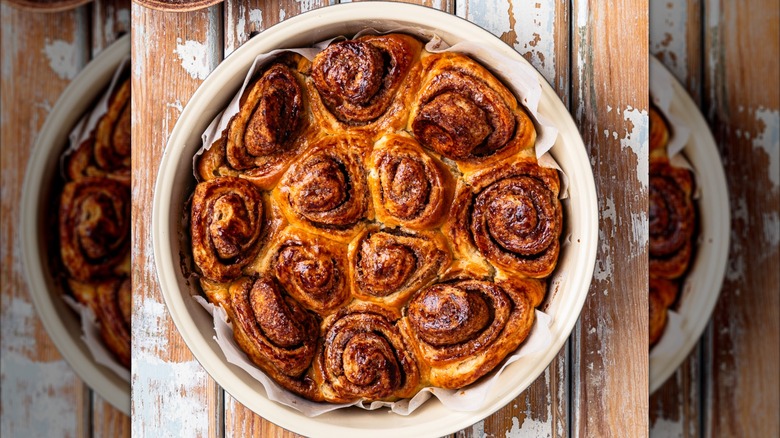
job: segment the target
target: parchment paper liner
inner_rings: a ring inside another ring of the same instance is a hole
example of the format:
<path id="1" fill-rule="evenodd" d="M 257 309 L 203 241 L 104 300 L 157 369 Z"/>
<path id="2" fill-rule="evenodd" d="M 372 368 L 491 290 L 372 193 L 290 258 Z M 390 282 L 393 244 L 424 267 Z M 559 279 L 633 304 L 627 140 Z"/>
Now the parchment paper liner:
<path id="1" fill-rule="evenodd" d="M 450 390 L 439 388 L 423 388 L 413 398 L 400 400 L 396 402 L 369 402 L 359 401 L 349 404 L 319 403 L 300 397 L 281 387 L 253 364 L 234 341 L 232 325 L 227 320 L 227 315 L 223 308 L 211 304 L 201 295 L 193 295 L 194 299 L 214 317 L 215 339 L 229 362 L 238 366 L 246 371 L 264 386 L 268 398 L 295 409 L 307 416 L 312 417 L 337 409 L 354 406 L 370 410 L 386 407 L 398 415 L 409 415 L 433 395 L 448 408 L 458 411 L 471 411 L 479 409 L 483 405 L 488 393 L 508 365 L 524 357 L 546 349 L 552 342 L 552 334 L 549 328 L 553 316 L 535 309 L 536 321 L 529 335 L 516 351 L 505 359 L 500 366 L 474 384 L 458 390 Z M 539 165 L 557 169 L 561 178 L 560 200 L 568 198 L 568 178 L 549 152 L 557 140 L 558 129 L 537 112 L 542 93 L 537 72 L 528 64 L 514 60 L 480 44 L 466 41 L 449 46 L 436 35 L 423 29 L 398 26 L 391 31 L 379 32 L 371 28 L 357 33 L 354 38 L 367 34 L 382 34 L 400 32 L 414 35 L 429 41 L 425 47 L 431 53 L 454 51 L 468 55 L 477 60 L 507 85 L 525 108 L 534 122 L 537 134 L 535 149 Z M 198 178 L 195 164 L 199 156 L 213 145 L 221 136 L 233 115 L 238 112 L 240 97 L 259 69 L 282 52 L 294 52 L 311 60 L 333 41 L 346 38 L 342 36 L 323 41 L 306 48 L 291 48 L 279 49 L 258 55 L 246 75 L 243 85 L 225 109 L 214 118 L 202 135 L 203 145 L 193 157 L 193 175 Z M 567 274 L 558 269 L 548 280 L 547 301 L 553 296 Z M 562 253 L 569 245 L 569 235 L 562 237 Z"/>

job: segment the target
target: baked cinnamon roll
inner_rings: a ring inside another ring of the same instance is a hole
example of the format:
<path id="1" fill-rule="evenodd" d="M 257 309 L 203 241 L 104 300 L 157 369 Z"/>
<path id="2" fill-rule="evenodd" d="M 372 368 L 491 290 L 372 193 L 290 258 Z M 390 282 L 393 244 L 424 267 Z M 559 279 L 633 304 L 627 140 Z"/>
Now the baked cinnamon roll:
<path id="1" fill-rule="evenodd" d="M 693 179 L 690 171 L 661 162 L 650 164 L 649 223 L 649 232 L 650 276 L 672 279 L 679 278 L 687 271 L 693 248 L 693 236 L 695 229 L 695 213 L 692 199 Z"/>
<path id="2" fill-rule="evenodd" d="M 678 292 L 678 285 L 672 281 L 660 278 L 649 278 L 649 345 L 652 346 L 660 340 L 666 326 L 668 317 L 668 308 L 673 305 L 677 298 Z"/>
<path id="3" fill-rule="evenodd" d="M 128 76 L 115 90 L 108 102 L 108 110 L 100 119 L 95 129 L 94 152 L 94 160 L 100 168 L 109 171 L 114 171 L 122 168 L 130 169 L 131 140 L 130 135 L 131 130 L 130 99 L 130 80 Z"/>
<path id="4" fill-rule="evenodd" d="M 419 350 L 422 361 L 430 367 L 429 381 L 432 385 L 445 388 L 460 388 L 472 383 L 490 371 L 521 343 L 528 336 L 534 320 L 534 308 L 530 305 L 528 294 L 538 294 L 537 289 L 545 287 L 538 281 L 515 282 L 512 287 L 503 287 L 492 282 L 477 280 L 460 280 L 448 283 L 436 284 L 425 289 L 413 298 L 409 304 L 404 322 L 405 328 Z"/>
<path id="5" fill-rule="evenodd" d="M 464 55 L 451 52 L 425 55 L 422 60 L 423 70 L 420 91 L 412 107 L 408 129 L 423 146 L 457 162 L 462 171 L 472 170 L 478 165 L 485 165 L 516 154 L 532 150 L 537 135 L 531 120 L 508 89 L 481 65 Z"/>
<path id="6" fill-rule="evenodd" d="M 535 163 L 522 161 L 509 165 L 498 166 L 477 174 L 471 179 L 472 188 L 461 186 L 454 205 L 455 210 L 446 228 L 459 254 L 468 255 L 475 253 L 473 247 L 493 265 L 500 269 L 526 277 L 541 278 L 549 276 L 556 266 L 560 245 L 559 239 L 562 229 L 562 211 L 558 195 L 560 182 L 555 169 L 544 168 Z"/>
<path id="7" fill-rule="evenodd" d="M 349 129 L 358 132 L 394 131 L 400 129 L 405 125 L 410 100 L 416 91 L 420 67 L 419 60 L 423 44 L 411 36 L 400 34 L 367 35 L 357 39 L 335 42 L 318 54 L 313 61 L 311 75 L 312 80 L 313 114 L 322 128 L 339 133 Z"/>
<path id="8" fill-rule="evenodd" d="M 222 282 L 234 279 L 241 275 L 241 270 L 254 259 L 260 248 L 260 243 L 263 230 L 264 204 L 262 192 L 246 179 L 231 177 L 221 177 L 198 184 L 193 195 L 191 211 L 191 232 L 194 262 L 202 275 L 209 279 Z"/>
<path id="9" fill-rule="evenodd" d="M 376 227 L 370 227 L 350 244 L 349 254 L 350 260 L 350 277 L 353 295 L 363 300 L 379 302 L 396 307 L 403 304 L 409 296 L 435 279 L 442 269 L 450 263 L 451 257 L 445 239 L 440 233 L 432 231 L 422 231 L 413 233 L 390 229 L 380 230 Z"/>
<path id="10" fill-rule="evenodd" d="M 369 167 L 369 183 L 375 204 L 376 216 L 378 220 L 389 226 L 402 225 L 407 228 L 420 229 L 435 227 L 446 217 L 452 198 L 454 189 L 454 180 L 450 172 L 441 161 L 427 154 L 414 139 L 404 135 L 388 134 L 381 138 L 374 146 Z"/>
<path id="11" fill-rule="evenodd" d="M 351 402 L 359 399 L 378 400 L 392 400 L 413 396 L 420 387 L 421 379 L 420 370 L 413 353 L 413 349 L 401 334 L 396 323 L 401 317 L 397 311 L 369 303 L 356 303 L 341 310 L 324 321 L 322 345 L 315 360 L 315 377 L 320 385 L 325 400 L 333 402 Z"/>
<path id="12" fill-rule="evenodd" d="M 238 113 L 232 117 L 222 137 L 200 156 L 196 165 L 199 177 L 204 181 L 221 176 L 241 176 L 250 180 L 262 189 L 271 189 L 295 157 L 308 145 L 309 137 L 307 130 L 311 123 L 307 96 L 304 90 L 304 73 L 308 73 L 310 64 L 306 58 L 291 52 L 284 54 L 263 69 L 261 73 L 245 90 L 240 100 Z"/>
<path id="13" fill-rule="evenodd" d="M 316 317 L 307 311 L 291 297 L 285 293 L 273 279 L 262 277 L 255 279 L 243 277 L 230 286 L 231 318 L 233 322 L 235 340 L 250 359 L 286 388 L 300 395 L 314 399 L 318 398 L 315 382 L 306 374 L 314 358 L 319 334 L 319 323 Z"/>
<path id="14" fill-rule="evenodd" d="M 131 323 L 132 301 L 132 288 L 130 278 L 123 279 L 111 279 L 100 284 L 97 288 L 97 316 L 100 323 L 100 329 L 101 337 L 108 347 L 116 356 L 120 363 L 126 367 L 130 368 L 131 350 Z"/>
<path id="15" fill-rule="evenodd" d="M 320 139 L 289 168 L 274 191 L 274 197 L 290 222 L 310 232 L 342 240 L 348 240 L 359 232 L 365 220 L 373 219 L 373 209 L 367 183 L 364 157 L 370 147 L 363 137 L 345 136 L 328 136 Z"/>
<path id="16" fill-rule="evenodd" d="M 62 261 L 70 277 L 78 281 L 87 281 L 109 277 L 116 267 L 127 255 L 130 245 L 130 189 L 128 185 L 115 179 L 96 177 L 88 177 L 67 183 L 64 188 L 60 198 L 59 219 L 60 251 Z"/>
<path id="17" fill-rule="evenodd" d="M 274 241 L 273 245 L 266 250 L 267 255 L 262 269 L 275 277 L 290 295 L 304 307 L 321 315 L 326 315 L 341 307 L 352 298 L 349 287 L 347 252 L 344 244 L 288 226 Z"/>

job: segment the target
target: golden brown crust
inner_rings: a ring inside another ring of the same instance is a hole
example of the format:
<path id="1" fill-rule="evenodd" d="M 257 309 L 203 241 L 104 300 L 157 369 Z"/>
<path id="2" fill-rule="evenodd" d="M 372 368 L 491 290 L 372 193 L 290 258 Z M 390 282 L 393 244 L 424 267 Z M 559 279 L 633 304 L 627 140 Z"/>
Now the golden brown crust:
<path id="1" fill-rule="evenodd" d="M 415 38 L 401 34 L 369 35 L 357 39 L 333 43 L 314 58 L 312 65 L 311 79 L 312 111 L 319 125 L 326 130 L 339 133 L 349 129 L 355 132 L 365 132 L 370 135 L 381 130 L 399 130 L 405 125 L 411 96 L 415 94 L 420 70 L 419 61 L 422 44 Z"/>
<path id="2" fill-rule="evenodd" d="M 273 196 L 290 222 L 310 232 L 345 241 L 349 240 L 359 232 L 365 221 L 373 218 L 373 208 L 367 182 L 364 160 L 370 146 L 364 138 L 353 136 L 327 136 L 317 141 L 289 168 L 276 188 Z"/>
<path id="3" fill-rule="evenodd" d="M 392 307 L 400 307 L 408 300 L 409 296 L 435 279 L 445 266 L 449 265 L 451 258 L 446 241 L 440 233 L 434 231 L 406 232 L 399 229 L 380 229 L 374 226 L 361 233 L 349 246 L 351 290 L 354 296 L 362 300 L 379 302 Z"/>
<path id="4" fill-rule="evenodd" d="M 251 183 L 244 179 L 232 177 L 221 177 L 197 184 L 193 197 L 191 216 L 191 229 L 194 263 L 204 277 L 217 281 L 226 281 L 240 277 L 242 268 L 253 260 L 259 250 L 263 227 L 263 194 Z"/>
<path id="5" fill-rule="evenodd" d="M 303 74 L 309 71 L 308 59 L 293 53 L 285 53 L 268 65 L 246 89 L 240 100 L 238 113 L 232 117 L 223 136 L 199 157 L 196 164 L 197 173 L 202 180 L 208 180 L 220 176 L 240 176 L 250 180 L 260 188 L 267 189 L 273 187 L 294 158 L 308 146 L 311 134 L 308 129 L 311 124 L 311 118 Z"/>
<path id="6" fill-rule="evenodd" d="M 319 333 L 319 323 L 314 315 L 308 312 L 284 292 L 274 280 L 268 277 L 252 278 L 242 277 L 230 286 L 230 297 L 235 340 L 254 362 L 286 388 L 305 397 L 316 398 L 315 382 L 306 374 L 315 355 Z"/>
<path id="7" fill-rule="evenodd" d="M 693 179 L 689 170 L 672 166 L 666 163 L 650 163 L 649 227 L 650 276 L 671 279 L 680 278 L 687 270 L 691 257 L 693 246 L 693 236 L 695 229 L 695 212 L 692 199 Z"/>
<path id="8" fill-rule="evenodd" d="M 478 167 L 493 163 L 513 155 L 533 150 L 536 132 L 531 120 L 508 89 L 481 65 L 464 55 L 452 52 L 425 55 L 422 60 L 423 70 L 420 91 L 413 105 L 409 119 L 409 129 L 423 146 L 456 161 L 462 172 L 467 172 Z"/>
<path id="9" fill-rule="evenodd" d="M 109 100 L 107 113 L 101 117 L 95 129 L 94 156 L 95 161 L 100 168 L 109 171 L 113 171 L 123 168 L 130 169 L 130 128 L 131 124 L 130 115 L 130 81 L 128 77 L 117 87 Z"/>
<path id="10" fill-rule="evenodd" d="M 318 352 L 314 367 L 314 373 L 325 399 L 334 402 L 351 402 L 359 399 L 380 400 L 391 400 L 413 396 L 420 387 L 421 379 L 419 366 L 406 339 L 402 336 L 397 326 L 400 315 L 396 310 L 368 303 L 355 303 L 324 320 L 322 345 Z"/>
<path id="11" fill-rule="evenodd" d="M 649 343 L 651 347 L 660 340 L 666 326 L 668 317 L 668 308 L 676 301 L 678 293 L 678 287 L 676 283 L 672 281 L 660 278 L 649 278 Z"/>
<path id="12" fill-rule="evenodd" d="M 429 381 L 432 385 L 445 388 L 460 388 L 473 382 L 490 371 L 525 339 L 534 321 L 534 310 L 529 301 L 528 294 L 537 292 L 524 290 L 539 288 L 539 282 L 515 282 L 513 287 L 503 287 L 491 282 L 476 280 L 462 280 L 449 283 L 436 284 L 425 289 L 415 296 L 409 304 L 404 324 L 408 334 L 418 346 L 422 360 L 430 367 Z"/>
<path id="13" fill-rule="evenodd" d="M 649 123 L 650 137 L 649 135 L 650 153 L 651 159 L 655 160 L 659 159 L 668 161 L 668 157 L 666 148 L 670 137 L 669 128 L 667 123 L 660 111 L 653 105 L 651 104 L 649 114 Z"/>
<path id="14" fill-rule="evenodd" d="M 407 228 L 416 229 L 432 228 L 440 224 L 448 213 L 453 194 L 455 183 L 451 173 L 440 160 L 427 154 L 414 139 L 405 135 L 389 134 L 382 137 L 374 146 L 369 166 L 369 184 L 375 204 L 376 219 L 388 226 L 402 225 Z"/>
<path id="15" fill-rule="evenodd" d="M 62 261 L 69 275 L 74 279 L 82 282 L 109 277 L 128 252 L 130 245 L 130 190 L 128 185 L 114 179 L 95 177 L 89 177 L 67 183 L 64 188 L 61 197 L 59 217 L 60 251 Z"/>
<path id="16" fill-rule="evenodd" d="M 131 350 L 131 335 L 130 331 L 131 325 L 132 287 L 129 277 L 122 280 L 113 278 L 98 285 L 97 290 L 98 311 L 97 316 L 101 324 L 100 331 L 102 338 L 111 351 L 113 351 L 120 363 L 126 367 L 130 368 Z"/>

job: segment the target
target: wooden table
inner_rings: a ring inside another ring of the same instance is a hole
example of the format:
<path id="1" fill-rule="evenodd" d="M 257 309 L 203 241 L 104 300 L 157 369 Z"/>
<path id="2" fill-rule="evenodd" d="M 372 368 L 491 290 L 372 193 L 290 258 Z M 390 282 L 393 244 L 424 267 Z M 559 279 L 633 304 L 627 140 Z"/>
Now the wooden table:
<path id="1" fill-rule="evenodd" d="M 780 88 L 778 84 L 780 41 L 780 7 L 776 2 L 757 0 L 739 3 L 704 0 L 673 0 L 651 3 L 650 49 L 683 84 L 708 120 L 720 151 L 729 187 L 732 223 L 730 255 L 720 298 L 709 326 L 699 343 L 679 369 L 650 399 L 651 435 L 662 437 L 720 436 L 729 437 L 767 437 L 780 435 L 778 411 L 780 404 L 780 301 L 778 294 L 780 260 L 778 218 L 780 210 L 780 190 L 777 165 L 780 158 Z"/>
<path id="2" fill-rule="evenodd" d="M 0 309 L 2 320 L 2 423 L 0 435 L 4 437 L 82 436 L 129 437 L 130 418 L 106 402 L 84 385 L 56 349 L 35 312 L 22 272 L 20 243 L 18 239 L 19 213 L 18 209 L 25 170 L 36 136 L 62 91 L 87 63 L 122 34 L 130 31 L 130 0 L 109 0 L 93 3 L 67 12 L 49 13 L 23 11 L 2 2 L 2 115 L 0 160 L 2 164 L 2 197 L 0 204 L 0 247 L 2 298 Z"/>
<path id="3" fill-rule="evenodd" d="M 579 124 L 592 159 L 602 215 L 599 251 L 595 278 L 581 318 L 568 344 L 530 389 L 495 414 L 458 434 L 464 436 L 501 436 L 508 434 L 535 436 L 635 436 L 647 434 L 647 229 L 647 177 L 636 170 L 646 168 L 647 88 L 647 1 L 623 1 L 620 8 L 608 7 L 599 2 L 481 1 L 425 1 L 423 2 L 484 26 L 526 56 L 554 87 Z M 133 58 L 133 97 L 134 117 L 134 169 L 143 179 L 134 181 L 134 279 L 139 295 L 135 305 L 134 336 L 133 430 L 140 436 L 266 436 L 291 435 L 245 408 L 219 387 L 194 360 L 166 312 L 156 279 L 149 222 L 155 175 L 169 134 L 192 93 L 218 63 L 255 33 L 304 11 L 328 5 L 329 1 L 256 1 L 230 2 L 192 13 L 163 13 L 134 5 L 131 12 L 134 29 Z"/>

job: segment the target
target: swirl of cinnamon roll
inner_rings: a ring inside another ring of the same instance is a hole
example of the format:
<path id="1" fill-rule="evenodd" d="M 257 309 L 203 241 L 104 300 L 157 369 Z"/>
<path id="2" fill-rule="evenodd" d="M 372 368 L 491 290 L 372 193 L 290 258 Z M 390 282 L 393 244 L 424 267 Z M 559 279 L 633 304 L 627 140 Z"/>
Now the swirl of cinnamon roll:
<path id="1" fill-rule="evenodd" d="M 130 81 L 129 76 L 118 86 L 109 100 L 107 112 L 101 117 L 95 128 L 94 155 L 95 161 L 100 168 L 108 171 L 112 171 L 123 168 L 130 168 L 131 135 L 130 98 Z"/>
<path id="2" fill-rule="evenodd" d="M 277 239 L 278 245 L 272 251 L 270 269 L 281 285 L 304 307 L 320 314 L 326 314 L 341 306 L 351 298 L 347 278 L 347 256 L 342 244 L 325 238 L 289 228 L 284 235 Z"/>
<path id="3" fill-rule="evenodd" d="M 351 126 L 361 126 L 382 121 L 393 123 L 402 118 L 406 104 L 405 100 L 411 95 L 416 81 L 409 80 L 410 76 L 415 78 L 419 68 L 416 62 L 420 55 L 422 44 L 413 37 L 400 34 L 389 35 L 367 35 L 354 40 L 342 41 L 332 44 L 316 56 L 312 63 L 311 76 L 313 84 L 329 113 L 339 122 Z M 322 119 L 328 115 L 315 111 Z"/>
<path id="4" fill-rule="evenodd" d="M 100 332 L 102 338 L 108 347 L 116 356 L 120 363 L 129 368 L 131 356 L 131 334 L 132 288 L 130 278 L 114 279 L 101 283 L 97 288 L 97 316 L 100 323 Z"/>
<path id="5" fill-rule="evenodd" d="M 535 140 L 535 129 L 529 117 L 518 105 L 516 99 L 504 85 L 483 67 L 466 56 L 450 52 L 423 57 L 423 78 L 420 92 L 410 114 L 410 130 L 422 145 L 452 159 L 460 161 L 487 162 L 532 147 Z"/>
<path id="6" fill-rule="evenodd" d="M 306 373 L 314 359 L 319 333 L 319 323 L 316 317 L 308 312 L 292 298 L 286 295 L 273 279 L 266 277 L 254 279 L 242 277 L 229 287 L 235 340 L 252 361 L 268 373 L 285 387 L 304 396 L 315 397 L 316 389 L 314 382 Z"/>
<path id="7" fill-rule="evenodd" d="M 359 399 L 380 400 L 390 400 L 412 396 L 418 388 L 421 380 L 420 370 L 410 346 L 401 334 L 396 324 L 400 316 L 397 311 L 367 303 L 361 303 L 343 309 L 325 320 L 323 342 L 315 363 L 315 378 L 322 382 L 321 387 L 325 399 L 329 401 L 348 402 Z"/>
<path id="8" fill-rule="evenodd" d="M 62 261 L 71 277 L 79 281 L 85 281 L 110 276 L 128 253 L 130 242 L 130 188 L 128 184 L 114 179 L 95 177 L 88 177 L 66 184 L 60 198 L 59 218 L 60 248 Z"/>
<path id="9" fill-rule="evenodd" d="M 369 184 L 374 198 L 377 217 L 387 225 L 402 225 L 408 228 L 419 229 L 435 226 L 442 221 L 451 202 L 454 184 L 452 176 L 440 161 L 430 156 L 422 150 L 414 139 L 396 134 L 390 134 L 381 138 L 376 144 L 372 153 L 369 176 Z"/>
<path id="10" fill-rule="evenodd" d="M 668 317 L 668 308 L 676 301 L 678 292 L 678 287 L 676 283 L 672 281 L 660 278 L 649 278 L 649 345 L 651 346 L 658 342 L 665 329 Z"/>
<path id="11" fill-rule="evenodd" d="M 557 173 L 554 169 L 544 168 L 530 162 L 519 162 L 514 164 L 492 168 L 476 176 L 471 187 L 474 191 L 470 212 L 467 216 L 469 229 L 475 246 L 484 257 L 497 267 L 531 278 L 540 278 L 548 276 L 556 266 L 560 245 L 559 239 L 562 229 L 562 208 L 558 199 L 559 181 Z M 465 224 L 454 226 L 460 230 Z"/>
<path id="12" fill-rule="evenodd" d="M 363 154 L 367 147 L 364 140 L 358 137 L 328 136 L 319 140 L 290 167 L 274 191 L 274 195 L 291 222 L 296 223 L 311 232 L 331 237 L 344 238 L 353 237 L 361 221 L 372 217 L 372 208 L 363 161 Z"/>
<path id="13" fill-rule="evenodd" d="M 198 157 L 196 164 L 197 173 L 202 181 L 221 176 L 241 176 L 250 180 L 262 189 L 270 189 L 293 160 L 307 145 L 309 138 L 307 128 L 310 124 L 308 113 L 308 100 L 305 93 L 303 73 L 309 70 L 309 60 L 295 53 L 285 53 L 265 68 L 260 76 L 247 86 L 240 99 L 238 112 L 232 117 L 222 137 L 213 144 Z"/>
<path id="14" fill-rule="evenodd" d="M 504 287 L 488 281 L 466 279 L 447 283 L 436 284 L 423 290 L 410 301 L 405 322 L 411 337 L 418 342 L 422 360 L 430 367 L 430 384 L 445 388 L 460 388 L 473 382 L 488 372 L 523 342 L 529 333 L 534 320 L 534 310 L 529 301 L 528 294 L 537 294 L 536 289 L 543 286 L 537 281 L 515 281 L 512 287 Z"/>
<path id="15" fill-rule="evenodd" d="M 256 255 L 260 247 L 261 236 L 263 231 L 264 205 L 261 191 L 248 181 L 240 178 L 230 177 L 221 177 L 198 184 L 193 195 L 191 211 L 191 232 L 193 252 L 193 260 L 204 277 L 217 281 L 227 281 L 241 276 L 241 271 Z"/>
<path id="16" fill-rule="evenodd" d="M 669 128 L 663 116 L 654 105 L 650 105 L 649 118 L 650 135 L 649 142 L 651 155 L 661 154 L 666 156 L 666 148 L 669 138 Z"/>
<path id="17" fill-rule="evenodd" d="M 694 208 L 692 200 L 693 182 L 691 174 L 687 169 L 674 167 L 664 163 L 651 163 L 650 171 L 649 218 L 649 233 L 650 275 L 670 279 L 677 278 L 684 274 L 688 267 L 691 258 L 695 225 Z"/>
<path id="18" fill-rule="evenodd" d="M 451 255 L 442 234 L 432 231 L 422 231 L 414 234 L 397 230 L 386 229 L 381 231 L 374 226 L 365 231 L 350 244 L 351 276 L 353 294 L 362 299 L 370 301 L 378 301 L 393 306 L 401 305 L 412 294 L 433 280 L 441 270 L 451 263 Z"/>

